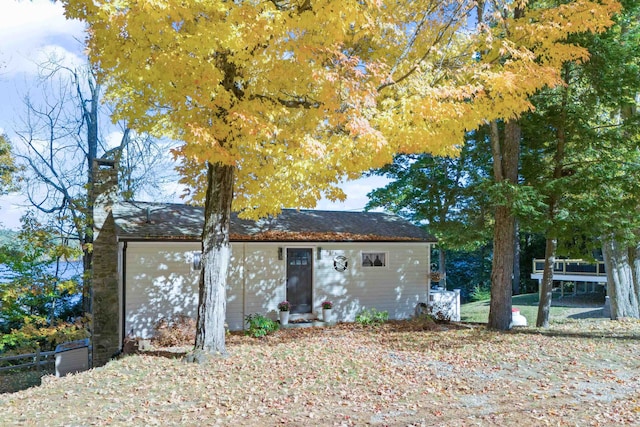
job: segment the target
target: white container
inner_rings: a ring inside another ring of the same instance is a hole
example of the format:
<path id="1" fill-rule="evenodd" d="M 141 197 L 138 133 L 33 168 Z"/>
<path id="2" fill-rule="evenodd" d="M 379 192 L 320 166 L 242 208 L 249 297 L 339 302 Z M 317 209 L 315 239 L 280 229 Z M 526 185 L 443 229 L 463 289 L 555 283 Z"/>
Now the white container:
<path id="1" fill-rule="evenodd" d="M 61 377 L 71 373 L 75 373 L 87 370 L 89 369 L 89 340 L 87 339 L 64 343 L 57 346 L 55 350 L 55 371 L 57 377 Z"/>
<path id="2" fill-rule="evenodd" d="M 288 311 L 280 311 L 279 314 L 280 324 L 283 325 L 288 325 L 289 321 L 289 316 L 290 312 Z"/>
<path id="3" fill-rule="evenodd" d="M 511 327 L 521 326 L 526 327 L 527 325 L 527 320 L 524 316 L 520 314 L 520 310 L 516 308 L 512 308 L 512 316 Z"/>

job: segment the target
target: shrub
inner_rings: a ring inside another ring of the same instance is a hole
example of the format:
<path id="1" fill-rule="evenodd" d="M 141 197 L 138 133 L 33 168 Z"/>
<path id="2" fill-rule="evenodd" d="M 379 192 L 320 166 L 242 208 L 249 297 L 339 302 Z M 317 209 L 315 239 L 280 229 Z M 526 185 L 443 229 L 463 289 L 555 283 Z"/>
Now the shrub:
<path id="1" fill-rule="evenodd" d="M 9 333 L 0 335 L 0 351 L 8 355 L 14 355 L 35 352 L 38 348 L 41 351 L 53 351 L 57 345 L 67 342 L 87 338 L 89 334 L 85 326 L 88 319 L 82 318 L 74 323 L 65 322 L 61 322 L 53 326 L 48 326 L 28 321 L 22 328 L 13 330 Z"/>
<path id="2" fill-rule="evenodd" d="M 470 300 L 473 301 L 481 301 L 490 300 L 491 296 L 490 288 L 489 286 L 479 285 L 475 285 L 471 293 L 470 294 Z"/>
<path id="3" fill-rule="evenodd" d="M 364 326 L 378 326 L 388 321 L 389 316 L 387 311 L 379 311 L 375 308 L 361 310 L 362 311 L 356 316 L 355 321 L 360 324 Z"/>
<path id="4" fill-rule="evenodd" d="M 261 314 L 251 314 L 244 317 L 248 327 L 247 331 L 245 331 L 245 334 L 255 338 L 266 336 L 268 334 L 276 331 L 279 327 L 278 323 L 268 318 Z"/>
<path id="5" fill-rule="evenodd" d="M 179 346 L 194 344 L 196 331 L 196 321 L 190 317 L 183 315 L 178 315 L 176 318 L 168 320 L 164 318 L 155 323 L 154 328 L 155 332 L 153 340 L 156 345 L 164 347 Z"/>

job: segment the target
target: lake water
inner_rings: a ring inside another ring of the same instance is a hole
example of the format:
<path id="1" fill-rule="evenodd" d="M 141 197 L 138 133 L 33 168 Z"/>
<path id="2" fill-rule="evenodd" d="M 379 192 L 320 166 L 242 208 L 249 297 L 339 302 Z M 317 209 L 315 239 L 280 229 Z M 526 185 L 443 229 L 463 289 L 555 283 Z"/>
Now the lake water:
<path id="1" fill-rule="evenodd" d="M 67 262 L 61 263 L 59 271 L 60 271 L 60 278 L 65 280 L 77 275 L 82 275 L 83 272 L 82 267 L 82 261 L 73 261 L 71 262 Z M 10 282 L 15 273 L 7 266 L 3 264 L 0 264 L 0 283 L 5 283 Z M 53 274 L 55 271 L 55 265 L 50 265 L 49 272 Z"/>

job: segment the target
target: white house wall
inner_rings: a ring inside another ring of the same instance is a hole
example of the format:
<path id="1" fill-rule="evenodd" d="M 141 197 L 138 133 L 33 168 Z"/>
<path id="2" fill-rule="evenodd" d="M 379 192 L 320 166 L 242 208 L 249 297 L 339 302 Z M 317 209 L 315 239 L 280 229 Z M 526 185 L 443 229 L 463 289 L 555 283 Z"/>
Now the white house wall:
<path id="1" fill-rule="evenodd" d="M 275 315 L 277 304 L 286 298 L 286 248 L 296 247 L 313 249 L 313 313 L 320 312 L 322 300 L 331 300 L 334 304 L 334 317 L 340 321 L 354 321 L 356 315 L 365 308 L 374 308 L 388 311 L 392 320 L 411 317 L 418 302 L 426 302 L 428 298 L 429 244 L 409 242 L 395 243 L 344 243 L 294 244 L 250 242 L 232 244 L 232 257 L 227 292 L 227 324 L 230 330 L 243 330 L 245 315 L 256 313 Z M 170 319 L 183 315 L 196 318 L 197 312 L 199 271 L 192 269 L 192 253 L 201 250 L 198 242 L 129 242 L 126 251 L 125 302 L 125 331 L 127 335 L 148 338 L 153 335 L 156 322 L 163 318 Z M 387 253 L 386 267 L 361 267 L 362 251 Z M 335 271 L 334 258 L 339 255 L 347 257 L 348 267 L 344 272 Z M 278 248 L 282 248 L 283 260 L 278 259 Z M 318 258 L 318 246 L 322 250 Z"/>
<path id="2" fill-rule="evenodd" d="M 149 339 L 153 336 L 156 322 L 164 318 L 170 321 L 182 315 L 197 318 L 199 271 L 192 269 L 192 252 L 200 250 L 201 246 L 197 241 L 192 243 L 174 242 L 128 242 L 125 255 L 126 262 L 125 289 L 125 335 Z"/>
<path id="3" fill-rule="evenodd" d="M 368 244 L 325 244 L 321 246 L 322 250 L 320 261 L 316 256 L 314 275 L 315 282 L 314 303 L 315 310 L 320 310 L 320 305 L 326 298 L 334 303 L 334 317 L 340 321 L 354 321 L 357 314 L 364 309 L 374 308 L 380 311 L 388 311 L 390 319 L 404 319 L 413 315 L 417 302 L 426 302 L 428 293 L 429 245 L 425 244 L 405 243 Z M 362 267 L 361 262 L 363 252 L 385 252 L 387 256 L 386 267 Z M 347 257 L 348 267 L 344 272 L 335 271 L 334 258 L 340 255 Z"/>
<path id="4" fill-rule="evenodd" d="M 200 242 L 129 242 L 126 249 L 125 304 L 125 335 L 146 338 L 153 337 L 156 323 L 162 319 L 172 320 L 182 315 L 197 318 L 198 291 L 200 271 L 192 268 L 193 253 L 201 250 Z M 244 281 L 241 246 L 232 245 L 231 267 L 227 289 L 227 325 L 232 330 L 241 330 L 243 326 L 243 291 Z"/>
<path id="5" fill-rule="evenodd" d="M 245 315 L 257 313 L 264 314 L 277 309 L 277 304 L 286 298 L 286 265 L 284 260 L 278 260 L 278 248 L 283 245 L 256 243 L 238 243 L 231 246 L 235 247 L 242 247 L 243 253 L 245 275 L 244 288 L 244 294 L 245 300 L 243 309 Z M 240 252 L 236 248 L 233 252 Z M 272 312 L 272 317 L 275 318 Z"/>

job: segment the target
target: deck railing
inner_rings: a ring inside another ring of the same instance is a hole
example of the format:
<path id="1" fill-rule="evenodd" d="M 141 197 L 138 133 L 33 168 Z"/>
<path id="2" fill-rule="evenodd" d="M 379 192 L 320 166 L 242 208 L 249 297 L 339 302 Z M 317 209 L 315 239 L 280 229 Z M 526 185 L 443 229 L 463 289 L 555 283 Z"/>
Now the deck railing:
<path id="1" fill-rule="evenodd" d="M 602 276 L 606 276 L 606 272 L 604 262 L 600 261 L 595 263 L 585 261 L 580 259 L 563 259 L 559 260 L 556 260 L 554 264 L 554 274 L 561 275 L 579 275 Z M 533 273 L 543 273 L 545 260 L 543 259 L 533 259 Z"/>

